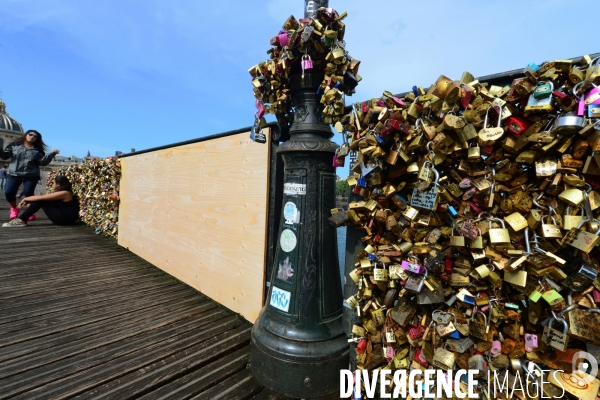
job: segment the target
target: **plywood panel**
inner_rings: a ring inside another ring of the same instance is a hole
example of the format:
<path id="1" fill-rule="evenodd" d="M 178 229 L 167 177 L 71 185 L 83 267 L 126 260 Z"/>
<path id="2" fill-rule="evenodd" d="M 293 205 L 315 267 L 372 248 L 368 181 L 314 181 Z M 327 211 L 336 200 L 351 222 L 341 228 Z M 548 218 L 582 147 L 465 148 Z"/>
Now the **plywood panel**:
<path id="1" fill-rule="evenodd" d="M 253 322 L 262 308 L 267 222 L 269 162 L 269 146 L 251 142 L 248 132 L 227 137 L 122 158 L 122 176 L 120 192 L 119 228 L 118 243 L 141 257 Z"/>

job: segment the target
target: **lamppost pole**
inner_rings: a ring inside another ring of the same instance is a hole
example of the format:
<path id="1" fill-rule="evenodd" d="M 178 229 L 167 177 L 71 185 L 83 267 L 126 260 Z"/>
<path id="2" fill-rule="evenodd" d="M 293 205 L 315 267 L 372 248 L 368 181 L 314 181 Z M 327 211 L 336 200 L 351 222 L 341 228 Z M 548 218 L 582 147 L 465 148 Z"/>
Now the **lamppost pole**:
<path id="1" fill-rule="evenodd" d="M 294 120 L 290 130 L 290 139 L 282 144 L 277 151 L 284 160 L 283 212 L 279 229 L 277 249 L 266 303 L 253 327 L 252 333 L 251 366 L 255 377 L 264 385 L 273 391 L 297 398 L 317 398 L 339 391 L 340 370 L 348 368 L 349 346 L 342 325 L 343 298 L 339 272 L 339 263 L 337 249 L 337 231 L 326 221 L 335 205 L 336 172 L 332 162 L 337 145 L 329 140 L 333 135 L 330 126 L 322 120 L 320 97 L 316 92 L 325 75 L 315 71 L 306 71 L 303 80 L 299 71 L 292 71 L 289 82 L 295 110 Z M 327 1 L 305 0 L 305 17 L 311 17 L 320 6 L 327 6 Z"/>

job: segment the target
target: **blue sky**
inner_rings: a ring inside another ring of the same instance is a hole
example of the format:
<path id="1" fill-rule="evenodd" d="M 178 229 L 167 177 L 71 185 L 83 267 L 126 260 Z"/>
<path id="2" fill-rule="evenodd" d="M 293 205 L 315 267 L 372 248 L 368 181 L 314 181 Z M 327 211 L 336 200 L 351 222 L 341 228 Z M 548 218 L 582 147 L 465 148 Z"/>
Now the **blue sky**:
<path id="1" fill-rule="evenodd" d="M 52 148 L 60 148 L 62 155 L 84 156 L 88 149 L 97 156 L 113 155 L 115 150 L 143 149 L 191 139 L 251 125 L 255 110 L 248 68 L 267 57 L 269 42 L 290 14 L 301 17 L 304 2 L 300 0 L 274 0 L 261 2 L 222 0 L 214 2 L 182 0 L 163 1 L 149 0 L 0 0 L 0 90 L 8 112 L 27 129 L 38 129 Z M 362 61 L 360 73 L 363 78 L 350 102 L 380 96 L 383 91 L 404 92 L 415 84 L 428 86 L 441 74 L 457 79 L 464 70 L 480 76 L 524 67 L 529 62 L 573 57 L 596 52 L 597 25 L 580 17 L 596 7 L 593 1 L 504 1 L 500 2 L 464 1 L 380 1 L 372 3 L 353 0 L 331 1 L 329 6 L 348 12 L 346 42 L 351 55 Z"/>

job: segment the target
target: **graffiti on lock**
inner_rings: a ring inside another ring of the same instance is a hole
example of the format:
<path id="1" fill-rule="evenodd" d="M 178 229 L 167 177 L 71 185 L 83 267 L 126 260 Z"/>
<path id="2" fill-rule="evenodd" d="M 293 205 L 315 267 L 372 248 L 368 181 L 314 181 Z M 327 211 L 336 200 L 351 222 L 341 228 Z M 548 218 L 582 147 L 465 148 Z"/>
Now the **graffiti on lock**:
<path id="1" fill-rule="evenodd" d="M 270 305 L 284 312 L 288 312 L 290 304 L 291 294 L 289 291 L 286 291 L 273 286 L 270 302 Z"/>
<path id="2" fill-rule="evenodd" d="M 583 381 L 587 384 L 593 382 L 598 372 L 598 363 L 595 357 L 589 353 L 582 351 L 577 351 L 573 356 L 572 361 L 572 365 L 573 373 L 576 374 L 578 379 Z M 583 361 L 579 361 L 583 359 Z"/>

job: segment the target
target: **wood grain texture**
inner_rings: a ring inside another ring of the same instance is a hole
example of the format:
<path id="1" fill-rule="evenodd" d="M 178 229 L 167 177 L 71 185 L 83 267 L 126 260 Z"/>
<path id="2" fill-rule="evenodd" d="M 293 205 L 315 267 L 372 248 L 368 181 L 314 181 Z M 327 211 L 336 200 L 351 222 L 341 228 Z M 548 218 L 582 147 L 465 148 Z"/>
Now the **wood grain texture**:
<path id="1" fill-rule="evenodd" d="M 263 305 L 264 271 L 266 242 L 269 175 L 269 146 L 255 143 L 249 139 L 249 132 L 227 137 L 142 154 L 122 159 L 121 201 L 119 213 L 119 244 L 178 279 L 193 287 L 252 322 L 256 320 Z"/>

